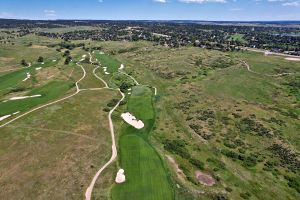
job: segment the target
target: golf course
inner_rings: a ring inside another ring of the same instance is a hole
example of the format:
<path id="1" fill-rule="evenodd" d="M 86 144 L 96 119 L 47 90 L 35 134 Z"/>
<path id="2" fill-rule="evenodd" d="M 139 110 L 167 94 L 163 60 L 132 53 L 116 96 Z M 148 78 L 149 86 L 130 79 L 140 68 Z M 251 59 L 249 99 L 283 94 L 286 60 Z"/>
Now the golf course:
<path id="1" fill-rule="evenodd" d="M 172 48 L 159 42 L 168 35 L 161 34 L 153 41 L 136 40 L 130 42 L 122 38 L 117 41 L 107 41 L 79 38 L 84 31 L 106 31 L 95 26 L 80 26 L 78 31 L 73 26 L 53 25 L 57 28 L 33 28 L 25 35 L 13 29 L 0 29 L 0 105 L 0 199 L 46 199 L 157 200 L 232 199 L 243 200 L 300 199 L 299 186 L 300 116 L 300 63 L 296 58 L 278 54 L 266 55 L 262 52 L 243 49 L 228 51 L 201 48 L 191 45 Z M 229 42 L 239 41 L 244 44 L 246 38 L 242 33 L 226 37 Z M 74 34 L 75 39 L 57 38 L 55 34 Z M 122 31 L 138 32 L 139 27 L 123 27 Z"/>

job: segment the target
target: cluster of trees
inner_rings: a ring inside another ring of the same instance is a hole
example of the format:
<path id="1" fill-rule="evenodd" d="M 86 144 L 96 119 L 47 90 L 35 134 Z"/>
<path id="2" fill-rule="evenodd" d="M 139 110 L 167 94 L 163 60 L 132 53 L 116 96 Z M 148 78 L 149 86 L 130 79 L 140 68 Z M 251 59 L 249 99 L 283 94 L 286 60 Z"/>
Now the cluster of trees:
<path id="1" fill-rule="evenodd" d="M 223 150 L 222 148 L 221 153 L 227 157 L 232 159 L 233 160 L 238 160 L 242 161 L 244 166 L 248 167 L 252 167 L 256 166 L 257 162 L 257 156 L 253 154 L 249 155 L 245 155 L 240 153 L 235 152 L 235 151 L 224 149 Z"/>
<path id="2" fill-rule="evenodd" d="M 175 21 L 164 22 L 146 21 L 119 21 L 83 20 L 79 21 L 69 20 L 47 21 L 14 20 L 0 19 L 0 28 L 17 28 L 18 35 L 22 36 L 33 33 L 43 36 L 54 38 L 61 38 L 67 40 L 82 40 L 89 39 L 101 41 L 107 41 L 126 40 L 130 41 L 145 40 L 154 42 L 158 44 L 176 48 L 180 46 L 193 45 L 198 47 L 226 51 L 238 50 L 242 47 L 253 47 L 267 49 L 277 52 L 284 52 L 295 55 L 300 55 L 300 32 L 299 27 L 291 25 L 255 23 L 245 25 L 232 23 L 211 23 L 213 24 L 195 22 L 191 21 L 187 22 L 183 21 L 179 23 Z M 40 31 L 36 32 L 37 28 L 56 28 L 69 27 L 72 26 L 92 26 L 96 28 L 92 30 L 85 30 L 73 31 L 65 33 L 53 33 Z M 243 39 L 232 39 L 236 35 L 240 35 Z"/>
<path id="3" fill-rule="evenodd" d="M 229 51 L 240 50 L 240 47 L 251 47 L 267 49 L 277 52 L 288 52 L 289 54 L 300 55 L 300 29 L 295 27 L 275 26 L 259 26 L 255 25 L 251 26 L 244 26 L 231 24 L 223 25 L 216 24 L 212 25 L 191 23 L 157 22 L 137 22 L 125 21 L 121 22 L 117 21 L 99 21 L 92 23 L 92 26 L 96 26 L 100 29 L 92 30 L 86 30 L 74 31 L 66 33 L 60 33 L 38 32 L 39 35 L 55 38 L 61 38 L 67 40 L 82 40 L 89 39 L 101 41 L 116 41 L 124 40 L 131 41 L 144 40 L 151 41 L 157 44 L 163 45 L 175 48 L 182 46 L 191 45 L 203 48 L 220 50 L 223 51 Z M 235 35 L 241 35 L 243 41 L 236 39 L 231 39 Z"/>
<path id="4" fill-rule="evenodd" d="M 188 160 L 192 165 L 199 169 L 203 170 L 204 168 L 204 163 L 201 161 L 197 159 L 193 158 L 192 157 L 186 147 L 186 143 L 182 140 L 171 140 L 167 139 L 163 142 L 164 145 L 164 149 L 170 152 L 180 156 L 181 157 Z"/>
<path id="5" fill-rule="evenodd" d="M 260 136 L 272 137 L 273 135 L 273 131 L 267 128 L 262 124 L 249 117 L 245 117 L 240 120 L 240 123 L 237 124 L 237 128 L 243 133 L 255 133 Z"/>
<path id="6" fill-rule="evenodd" d="M 277 143 L 270 145 L 269 149 L 274 155 L 280 159 L 280 166 L 285 167 L 294 172 L 299 172 L 300 168 L 300 161 L 297 154 L 293 152 L 287 147 L 286 147 L 281 144 Z"/>

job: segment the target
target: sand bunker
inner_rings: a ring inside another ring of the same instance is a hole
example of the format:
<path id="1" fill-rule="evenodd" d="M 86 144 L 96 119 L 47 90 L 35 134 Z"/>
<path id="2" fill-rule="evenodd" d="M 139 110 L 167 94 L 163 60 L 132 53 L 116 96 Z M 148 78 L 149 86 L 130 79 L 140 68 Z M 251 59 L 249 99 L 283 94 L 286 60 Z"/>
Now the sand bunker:
<path id="1" fill-rule="evenodd" d="M 12 100 L 18 100 L 30 98 L 40 97 L 43 96 L 39 94 L 39 95 L 25 96 L 17 97 L 13 97 L 8 100 L 14 101 Z"/>
<path id="2" fill-rule="evenodd" d="M 124 64 L 121 64 L 120 68 L 118 69 L 120 70 L 124 69 Z"/>
<path id="3" fill-rule="evenodd" d="M 32 75 L 28 72 L 27 71 L 26 78 L 22 81 L 24 81 L 28 80 L 31 76 Z"/>
<path id="4" fill-rule="evenodd" d="M 105 72 L 106 75 L 109 75 L 111 73 Z"/>
<path id="5" fill-rule="evenodd" d="M 2 121 L 12 116 L 13 115 L 15 115 L 21 112 L 18 111 L 12 114 L 7 115 L 0 117 L 0 121 Z"/>
<path id="6" fill-rule="evenodd" d="M 210 175 L 206 173 L 204 173 L 200 171 L 196 171 L 196 177 L 201 184 L 208 186 L 213 186 L 216 182 L 214 178 Z"/>
<path id="7" fill-rule="evenodd" d="M 48 47 L 47 46 L 37 45 L 33 45 L 29 48 L 38 49 L 47 49 Z"/>
<path id="8" fill-rule="evenodd" d="M 79 61 L 84 61 L 87 55 L 83 55 L 81 60 Z"/>
<path id="9" fill-rule="evenodd" d="M 121 116 L 124 120 L 126 122 L 131 125 L 137 129 L 142 129 L 144 127 L 144 123 L 140 120 L 137 120 L 135 116 L 134 116 L 128 112 L 126 113 L 121 114 Z"/>
<path id="10" fill-rule="evenodd" d="M 300 58 L 286 57 L 285 60 L 294 61 L 300 61 Z"/>
<path id="11" fill-rule="evenodd" d="M 0 121 L 6 120 L 5 119 L 10 117 L 12 115 L 7 115 L 0 117 Z"/>
<path id="12" fill-rule="evenodd" d="M 35 70 L 39 70 L 43 68 L 42 67 L 39 67 L 35 68 Z"/>
<path id="13" fill-rule="evenodd" d="M 124 170 L 122 169 L 120 169 L 117 174 L 115 180 L 115 182 L 120 184 L 121 183 L 125 182 L 126 179 L 124 174 Z"/>

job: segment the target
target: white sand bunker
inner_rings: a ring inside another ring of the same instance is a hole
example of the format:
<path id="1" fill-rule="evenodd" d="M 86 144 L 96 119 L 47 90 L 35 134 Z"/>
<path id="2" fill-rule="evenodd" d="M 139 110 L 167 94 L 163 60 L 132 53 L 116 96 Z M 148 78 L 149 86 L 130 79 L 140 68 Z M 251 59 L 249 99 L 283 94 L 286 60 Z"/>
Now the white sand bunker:
<path id="1" fill-rule="evenodd" d="M 15 115 L 21 112 L 18 111 L 12 114 L 7 115 L 0 117 L 0 121 L 2 121 L 12 116 L 13 115 Z"/>
<path id="2" fill-rule="evenodd" d="M 26 78 L 22 81 L 24 81 L 28 80 L 31 76 L 32 75 L 28 72 L 27 71 Z"/>
<path id="3" fill-rule="evenodd" d="M 81 60 L 79 61 L 84 61 L 87 55 L 83 55 Z"/>
<path id="4" fill-rule="evenodd" d="M 124 69 L 124 64 L 121 64 L 120 68 L 118 69 L 120 70 Z"/>
<path id="5" fill-rule="evenodd" d="M 5 119 L 10 117 L 12 115 L 7 115 L 0 117 L 0 121 L 6 120 Z"/>
<path id="6" fill-rule="evenodd" d="M 128 112 L 126 113 L 121 114 L 121 116 L 124 120 L 126 122 L 131 125 L 137 129 L 142 129 L 144 127 L 144 123 L 140 120 L 137 120 L 135 116 L 134 116 Z"/>
<path id="7" fill-rule="evenodd" d="M 101 51 L 100 50 L 99 54 L 102 55 L 105 53 Z"/>
<path id="8" fill-rule="evenodd" d="M 42 67 L 39 67 L 35 68 L 35 70 L 39 70 L 43 68 Z"/>
<path id="9" fill-rule="evenodd" d="M 39 95 L 25 96 L 17 97 L 13 97 L 8 100 L 14 101 L 12 100 L 18 100 L 30 98 L 40 97 L 43 96 L 39 94 Z"/>
<path id="10" fill-rule="evenodd" d="M 294 61 L 300 61 L 300 58 L 287 57 L 286 59 L 285 57 L 285 60 Z"/>
<path id="11" fill-rule="evenodd" d="M 124 170 L 122 169 L 121 168 L 118 172 L 116 177 L 115 180 L 116 183 L 121 183 L 125 182 L 126 179 L 124 174 Z"/>

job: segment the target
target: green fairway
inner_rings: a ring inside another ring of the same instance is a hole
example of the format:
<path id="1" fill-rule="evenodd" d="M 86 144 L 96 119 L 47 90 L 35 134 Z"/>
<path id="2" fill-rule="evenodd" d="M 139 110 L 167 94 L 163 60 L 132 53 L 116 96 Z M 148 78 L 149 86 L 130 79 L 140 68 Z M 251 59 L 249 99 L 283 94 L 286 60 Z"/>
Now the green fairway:
<path id="1" fill-rule="evenodd" d="M 31 70 L 27 69 L 22 69 L 20 70 L 9 73 L 6 74 L 0 77 L 0 91 L 5 90 L 11 87 L 15 87 L 17 84 L 22 82 L 22 81 L 26 76 L 26 72 Z"/>
<path id="2" fill-rule="evenodd" d="M 0 76 L 0 93 L 2 93 L 12 88 L 15 88 L 19 86 L 23 83 L 25 83 L 21 81 L 24 80 L 26 77 L 26 72 L 33 73 L 35 72 L 35 68 L 42 67 L 44 67 L 43 68 L 52 66 L 58 63 L 57 59 L 54 63 L 52 59 L 51 60 L 47 59 L 44 63 L 45 64 L 37 63 L 33 64 L 31 67 L 27 67 L 27 68 L 24 67 L 19 70 L 4 74 L 5 75 Z"/>
<path id="3" fill-rule="evenodd" d="M 73 86 L 73 82 L 61 81 L 53 81 L 39 88 L 36 88 L 26 94 L 26 96 L 37 95 L 42 95 L 41 97 L 31 98 L 19 100 L 3 102 L 0 103 L 0 116 L 5 116 L 3 115 L 11 114 L 18 111 L 22 112 L 32 108 L 37 105 L 45 103 L 49 101 L 57 98 L 61 96 L 66 92 Z"/>
<path id="4" fill-rule="evenodd" d="M 129 199 L 137 199 L 141 200 L 145 199 L 150 200 L 164 200 L 173 199 L 173 190 L 168 176 L 161 160 L 159 156 L 149 142 L 148 143 L 147 137 L 153 126 L 155 115 L 153 111 L 152 100 L 152 93 L 150 89 L 144 86 L 137 86 L 133 88 L 132 95 L 129 100 L 128 107 L 128 111 L 144 122 L 145 126 L 142 130 L 138 130 L 128 125 L 123 125 L 119 144 L 120 158 L 120 167 L 125 169 L 126 182 L 115 186 L 112 191 L 112 199 L 116 200 Z"/>
<path id="5" fill-rule="evenodd" d="M 95 56 L 98 60 L 101 63 L 102 67 L 107 67 L 107 71 L 108 73 L 112 73 L 117 72 L 121 64 L 119 61 L 111 56 L 106 54 L 102 54 L 97 51 L 96 50 Z"/>

